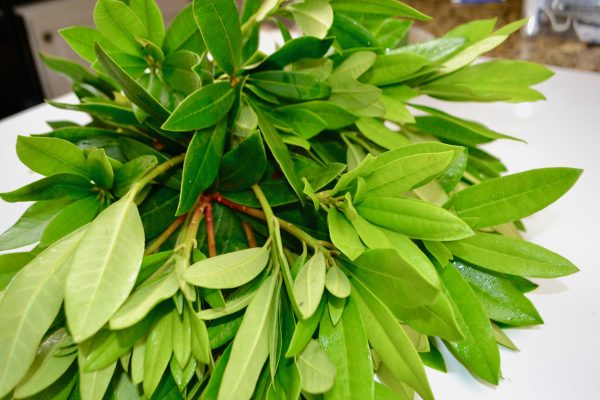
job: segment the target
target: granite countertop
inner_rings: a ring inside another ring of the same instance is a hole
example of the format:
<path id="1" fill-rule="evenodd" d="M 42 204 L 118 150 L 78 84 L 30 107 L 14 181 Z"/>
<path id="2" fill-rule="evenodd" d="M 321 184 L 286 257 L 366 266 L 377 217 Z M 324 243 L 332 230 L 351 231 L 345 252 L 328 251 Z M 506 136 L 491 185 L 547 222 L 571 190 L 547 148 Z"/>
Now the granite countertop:
<path id="1" fill-rule="evenodd" d="M 524 37 L 519 33 L 515 33 L 502 45 L 488 54 L 493 57 L 511 58 L 534 61 L 550 65 L 600 72 L 600 45 L 587 45 L 576 40 L 573 34 L 565 36 L 549 33 L 544 33 L 531 38 Z M 425 22 L 419 22 L 415 25 L 422 28 L 439 37 L 457 25 L 476 19 L 498 18 L 498 26 L 522 18 L 522 0 L 507 0 L 502 3 L 478 4 L 453 4 L 448 0 L 402 0 L 406 3 L 433 17 L 433 21 Z"/>

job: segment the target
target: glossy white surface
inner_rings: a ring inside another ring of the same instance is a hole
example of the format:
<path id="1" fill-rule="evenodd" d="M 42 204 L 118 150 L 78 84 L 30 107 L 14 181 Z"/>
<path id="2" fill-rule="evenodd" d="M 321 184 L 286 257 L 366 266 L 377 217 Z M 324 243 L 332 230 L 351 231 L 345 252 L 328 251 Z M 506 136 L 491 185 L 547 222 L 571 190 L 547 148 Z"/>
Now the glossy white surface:
<path id="1" fill-rule="evenodd" d="M 447 356 L 449 374 L 428 371 L 437 400 L 462 400 L 501 399 L 590 400 L 600 398 L 599 362 L 600 358 L 600 267 L 596 253 L 600 245 L 599 223 L 600 173 L 600 74 L 596 74 L 557 69 L 556 77 L 538 87 L 550 100 L 529 105 L 445 103 L 439 107 L 456 115 L 481 121 L 496 130 L 524 138 L 530 145 L 507 141 L 494 144 L 489 149 L 501 157 L 513 172 L 534 168 L 554 166 L 570 166 L 586 169 L 574 189 L 552 206 L 527 220 L 528 239 L 553 250 L 572 260 L 582 270 L 578 274 L 555 281 L 539 281 L 541 287 L 530 296 L 547 323 L 539 328 L 510 330 L 509 335 L 522 350 L 519 354 L 502 350 L 502 371 L 504 379 L 496 389 L 475 380 L 457 363 Z M 16 135 L 45 132 L 48 128 L 43 121 L 65 119 L 86 120 L 82 114 L 55 109 L 42 105 L 0 122 L 0 158 L 1 168 L 0 191 L 11 190 L 36 177 L 19 163 L 14 148 Z M 0 232 L 9 227 L 25 209 L 25 205 L 0 202 Z M 420 98 L 419 103 L 434 105 L 435 101 Z"/>

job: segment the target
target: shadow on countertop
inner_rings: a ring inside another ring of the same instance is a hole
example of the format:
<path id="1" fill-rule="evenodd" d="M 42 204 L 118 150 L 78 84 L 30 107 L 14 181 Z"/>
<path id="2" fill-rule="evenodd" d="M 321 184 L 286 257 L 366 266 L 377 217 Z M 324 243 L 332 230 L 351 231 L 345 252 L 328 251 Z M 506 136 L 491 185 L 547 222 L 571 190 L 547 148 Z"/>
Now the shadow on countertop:
<path id="1" fill-rule="evenodd" d="M 515 33 L 503 44 L 488 54 L 493 57 L 522 59 L 550 65 L 600 72 L 600 45 L 587 45 L 578 41 L 573 34 L 565 36 L 551 33 L 544 33 L 531 38 L 524 37 L 519 33 Z M 417 26 L 432 33 L 436 36 L 440 36 L 457 25 L 477 19 L 498 18 L 498 27 L 522 18 L 522 0 L 507 0 L 502 3 L 478 4 L 453 4 L 448 0 L 404 0 L 402 1 L 433 17 L 433 21 L 416 23 Z"/>

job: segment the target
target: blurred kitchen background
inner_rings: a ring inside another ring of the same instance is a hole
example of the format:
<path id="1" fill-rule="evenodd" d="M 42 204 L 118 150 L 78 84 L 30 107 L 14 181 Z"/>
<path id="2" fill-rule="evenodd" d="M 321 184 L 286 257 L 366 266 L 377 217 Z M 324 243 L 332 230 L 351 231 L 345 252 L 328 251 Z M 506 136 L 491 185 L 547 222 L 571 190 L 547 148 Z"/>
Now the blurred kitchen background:
<path id="1" fill-rule="evenodd" d="M 468 0 L 405 0 L 406 3 L 432 16 L 432 22 L 416 23 L 419 35 L 412 35 L 419 40 L 442 35 L 456 25 L 476 19 L 497 18 L 499 26 L 529 15 L 531 19 L 521 34 L 515 34 L 504 44 L 492 52 L 489 56 L 531 60 L 551 65 L 600 72 L 600 0 L 510 0 L 500 1 Z M 57 32 L 60 28 L 73 25 L 92 25 L 92 12 L 95 0 L 0 0 L 0 85 L 3 94 L 0 98 L 0 119 L 42 102 L 45 98 L 53 98 L 66 93 L 71 89 L 66 79 L 48 70 L 39 60 L 38 53 L 42 52 L 78 60 Z M 166 21 L 170 21 L 189 0 L 157 0 L 163 11 Z"/>

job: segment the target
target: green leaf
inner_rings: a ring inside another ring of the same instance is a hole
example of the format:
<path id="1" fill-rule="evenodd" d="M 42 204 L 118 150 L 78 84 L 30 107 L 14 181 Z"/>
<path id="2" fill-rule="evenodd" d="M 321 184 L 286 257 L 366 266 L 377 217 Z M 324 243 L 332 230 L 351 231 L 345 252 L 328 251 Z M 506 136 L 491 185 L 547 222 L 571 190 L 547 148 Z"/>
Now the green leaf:
<path id="1" fill-rule="evenodd" d="M 170 189 L 162 187 L 158 187 L 153 190 L 139 207 L 140 215 L 144 228 L 146 239 L 152 239 L 161 233 L 174 221 L 179 199 L 179 193 Z"/>
<path id="2" fill-rule="evenodd" d="M 509 280 L 495 274 L 492 274 L 481 271 L 461 261 L 456 260 L 451 263 L 461 272 L 464 279 L 468 282 L 481 303 L 490 319 L 506 324 L 514 326 L 525 326 L 529 325 L 542 324 L 543 322 L 539 314 L 533 305 Z"/>
<path id="3" fill-rule="evenodd" d="M 335 69 L 328 80 L 332 83 L 339 79 L 344 79 L 347 77 L 355 79 L 359 78 L 373 66 L 377 59 L 377 54 L 369 51 L 355 51 L 338 66 Z"/>
<path id="4" fill-rule="evenodd" d="M 216 62 L 228 75 L 233 76 L 242 63 L 242 37 L 239 17 L 234 0 L 195 0 L 193 4 L 194 17 L 204 39 L 206 46 Z"/>
<path id="5" fill-rule="evenodd" d="M 31 205 L 13 226 L 0 235 L 0 251 L 22 247 L 36 242 L 40 240 L 44 231 L 48 225 L 62 209 L 70 203 L 70 200 L 52 200 L 38 202 Z"/>
<path id="6" fill-rule="evenodd" d="M 298 109 L 306 110 L 315 114 L 325 122 L 328 129 L 337 130 L 352 124 L 358 119 L 358 116 L 340 106 L 328 101 L 324 101 L 316 100 L 317 101 L 312 101 L 289 105 L 277 108 L 277 111 L 284 111 Z"/>
<path id="7" fill-rule="evenodd" d="M 238 287 L 254 279 L 267 265 L 269 258 L 269 246 L 267 245 L 257 248 L 250 248 L 205 259 L 194 264 L 183 274 L 186 281 L 196 286 L 219 289 L 224 288 L 233 288 Z"/>
<path id="8" fill-rule="evenodd" d="M 252 104 L 252 106 L 257 115 L 259 127 L 263 137 L 266 143 L 282 171 L 286 179 L 302 203 L 304 202 L 303 185 L 299 177 L 295 168 L 289 152 L 286 146 L 279 135 L 277 131 L 271 123 L 268 117 L 258 105 Z"/>
<path id="9" fill-rule="evenodd" d="M 427 379 L 421 359 L 410 339 L 395 317 L 382 301 L 377 297 L 358 280 L 352 279 L 353 290 L 351 296 L 355 301 L 365 326 L 369 342 L 378 355 L 396 379 L 406 383 L 416 390 L 424 399 L 434 399 Z"/>
<path id="10" fill-rule="evenodd" d="M 173 54 L 178 51 L 183 50 L 187 50 L 201 55 L 205 48 L 204 42 L 194 18 L 193 11 L 193 5 L 191 4 L 181 10 L 179 14 L 175 17 L 166 33 L 163 44 L 163 50 L 166 56 Z"/>
<path id="11" fill-rule="evenodd" d="M 181 315 L 174 313 L 172 319 L 172 337 L 173 357 L 178 365 L 183 368 L 187 365 L 192 355 L 191 348 L 191 334 L 192 336 L 189 314 L 190 313 L 184 312 L 182 317 Z"/>
<path id="12" fill-rule="evenodd" d="M 231 88 L 228 82 L 221 81 L 201 88 L 186 98 L 173 112 L 167 121 L 163 124 L 162 129 L 173 131 L 187 131 L 201 129 L 209 127 L 213 125 L 228 113 L 235 100 L 237 91 Z"/>
<path id="13" fill-rule="evenodd" d="M 105 149 L 98 148 L 93 150 L 88 154 L 87 161 L 87 165 L 92 181 L 102 188 L 109 189 L 111 188 L 114 182 L 114 171 L 109 159 L 106 155 Z"/>
<path id="14" fill-rule="evenodd" d="M 467 224 L 453 214 L 444 209 L 423 201 L 413 199 L 393 198 L 369 198 L 356 206 L 358 213 L 364 218 L 370 222 L 412 238 L 437 241 L 462 239 L 473 235 L 472 231 Z"/>
<path id="15" fill-rule="evenodd" d="M 137 39 L 148 37 L 148 31 L 133 10 L 124 3 L 117 0 L 99 0 L 96 4 L 94 11 L 94 21 L 97 28 L 106 39 L 123 51 L 129 54 L 143 56 L 140 43 Z"/>
<path id="16" fill-rule="evenodd" d="M 227 122 L 222 118 L 213 129 L 199 130 L 195 133 L 188 147 L 184 163 L 181 192 L 177 211 L 175 215 L 183 215 L 192 208 L 202 193 L 211 186 L 217 177 L 219 166 L 225 143 L 227 130 Z"/>
<path id="17" fill-rule="evenodd" d="M 200 315 L 188 307 L 184 309 L 189 315 L 191 330 L 191 351 L 194 358 L 199 362 L 205 364 L 210 364 L 212 357 L 210 345 L 210 341 L 206 325 Z"/>
<path id="18" fill-rule="evenodd" d="M 114 330 L 123 329 L 132 326 L 142 320 L 157 304 L 174 296 L 179 288 L 179 285 L 175 274 L 171 272 L 150 282 L 145 284 L 132 293 L 125 302 L 111 318 L 109 323 L 110 329 Z"/>
<path id="19" fill-rule="evenodd" d="M 445 342 L 459 361 L 465 365 L 472 373 L 493 384 L 498 384 L 500 369 L 500 357 L 491 324 L 483 307 L 470 287 L 455 268 L 447 267 L 441 274 L 442 280 L 456 308 L 459 324 L 465 336 L 464 340 L 456 342 Z"/>
<path id="20" fill-rule="evenodd" d="M 402 82 L 408 79 L 418 71 L 429 64 L 429 60 L 422 56 L 410 53 L 400 53 L 398 54 L 388 54 L 379 56 L 369 72 L 363 79 L 370 84 L 380 86 L 394 84 Z"/>
<path id="21" fill-rule="evenodd" d="M 81 230 L 65 238 L 41 253 L 18 273 L 11 281 L 0 300 L 0 312 L 3 328 L 0 334 L 0 357 L 3 361 L 0 365 L 0 396 L 6 396 L 24 376 L 35 358 L 38 345 L 59 311 L 62 303 L 66 277 L 71 263 L 73 254 L 85 232 Z"/>
<path id="22" fill-rule="evenodd" d="M 170 85 L 172 89 L 186 95 L 190 94 L 201 87 L 201 81 L 199 75 L 192 69 L 198 64 L 199 60 L 198 55 L 192 52 L 185 50 L 181 50 L 167 57 L 163 63 L 162 72 L 163 77 L 166 83 Z"/>
<path id="23" fill-rule="evenodd" d="M 266 71 L 254 73 L 250 77 L 249 82 L 261 89 L 283 98 L 295 100 L 314 100 L 326 98 L 330 95 L 331 89 L 328 84 L 313 76 L 302 72 L 280 71 Z"/>
<path id="24" fill-rule="evenodd" d="M 288 349 L 286 350 L 285 357 L 293 357 L 302 352 L 310 341 L 320 322 L 324 314 L 326 303 L 326 296 L 323 296 L 318 308 L 309 319 L 301 320 L 303 319 L 298 320 L 291 339 Z"/>
<path id="25" fill-rule="evenodd" d="M 168 313 L 162 316 L 149 331 L 146 341 L 144 357 L 144 375 L 143 386 L 144 394 L 149 398 L 157 389 L 171 358 L 172 351 L 173 327 L 173 320 L 178 317 L 175 309 Z"/>
<path id="26" fill-rule="evenodd" d="M 367 0 L 362 2 L 358 2 L 350 0 L 332 0 L 331 4 L 335 11 L 340 12 L 344 12 L 364 14 L 386 15 L 398 17 L 411 18 L 421 20 L 429 20 L 429 17 L 399 1 L 393 0 Z"/>
<path id="27" fill-rule="evenodd" d="M 0 292 L 5 290 L 8 285 L 15 275 L 36 256 L 30 253 L 21 252 L 23 253 L 8 253 L 0 254 Z"/>
<path id="28" fill-rule="evenodd" d="M 88 226 L 86 233 L 73 257 L 73 266 L 66 280 L 65 309 L 68 325 L 75 341 L 80 342 L 88 338 L 98 331 L 113 315 L 125 301 L 132 290 L 142 262 L 144 247 L 144 232 L 137 208 L 134 202 L 134 196 L 130 194 L 107 208 Z"/>
<path id="29" fill-rule="evenodd" d="M 458 101 L 505 101 L 514 102 L 533 101 L 545 99 L 544 95 L 529 87 L 547 80 L 554 73 L 546 67 L 541 65 L 523 61 L 501 60 L 495 60 L 463 68 L 451 74 L 443 76 L 421 87 L 422 92 L 431 96 L 445 100 Z"/>
<path id="30" fill-rule="evenodd" d="M 267 166 L 265 150 L 260 135 L 256 133 L 250 136 L 237 147 L 231 150 L 223 156 L 220 167 L 219 172 L 218 186 L 220 190 L 231 191 L 239 191 L 248 189 L 254 184 L 258 183 L 264 174 Z"/>
<path id="31" fill-rule="evenodd" d="M 325 288 L 326 270 L 326 261 L 322 252 L 317 251 L 301 268 L 293 283 L 293 290 L 294 296 L 303 320 L 312 316 L 318 307 Z"/>
<path id="32" fill-rule="evenodd" d="M 48 225 L 44 231 L 40 241 L 40 247 L 46 247 L 88 223 L 93 220 L 101 209 L 101 203 L 97 197 L 90 196 L 74 202 L 64 207 Z"/>
<path id="33" fill-rule="evenodd" d="M 127 98 L 139 107 L 162 123 L 169 117 L 169 113 L 158 100 L 157 100 L 137 81 L 132 77 L 113 59 L 106 52 L 100 45 L 96 44 L 95 49 L 98 60 L 103 69 L 107 74 L 118 82 Z M 149 2 L 152 0 L 135 0 L 139 2 Z"/>
<path id="34" fill-rule="evenodd" d="M 89 174 L 85 156 L 82 150 L 75 145 L 65 140 L 56 138 L 36 137 L 32 137 L 18 136 L 17 141 L 16 150 L 21 162 L 34 171 L 46 176 L 63 173 L 68 173 L 80 175 L 87 178 Z"/>
<path id="35" fill-rule="evenodd" d="M 373 118 L 362 118 L 356 122 L 357 127 L 363 135 L 376 144 L 386 149 L 390 150 L 409 144 L 408 139 L 399 132 L 393 131 L 384 125 L 383 122 Z"/>
<path id="36" fill-rule="evenodd" d="M 347 256 L 352 260 L 354 260 L 364 252 L 365 248 L 360 239 L 358 234 L 344 215 L 332 206 L 328 211 L 328 218 L 329 234 L 334 245 Z"/>
<path id="37" fill-rule="evenodd" d="M 218 393 L 218 399 L 233 399 L 250 398 L 253 392 L 261 370 L 269 355 L 268 329 L 271 306 L 277 286 L 277 279 L 270 275 L 261 285 L 247 309 L 237 335 L 234 340 L 229 361 L 225 369 Z"/>
<path id="38" fill-rule="evenodd" d="M 8 202 L 36 201 L 41 200 L 66 199 L 78 199 L 92 195 L 92 186 L 89 180 L 79 175 L 65 174 L 56 174 L 34 182 L 11 192 L 0 193 L 0 198 Z"/>
<path id="39" fill-rule="evenodd" d="M 343 51 L 348 49 L 348 51 L 369 49 L 377 47 L 377 41 L 372 32 L 359 22 L 359 19 L 361 19 L 362 15 L 354 15 L 351 17 L 347 14 L 335 13 L 335 18 L 328 34 L 336 38 L 336 48 Z"/>
<path id="40" fill-rule="evenodd" d="M 323 39 L 326 35 L 333 22 L 333 11 L 329 3 L 324 0 L 304 0 L 303 2 L 291 5 L 290 10 L 296 21 L 304 33 L 309 36 L 312 36 Z"/>
<path id="41" fill-rule="evenodd" d="M 118 197 L 124 196 L 136 182 L 149 172 L 156 166 L 158 162 L 155 156 L 151 155 L 144 155 L 131 160 L 115 171 L 115 178 L 113 192 Z"/>
<path id="42" fill-rule="evenodd" d="M 102 46 L 111 46 L 110 42 L 98 31 L 90 27 L 78 26 L 64 28 L 59 30 L 60 34 L 70 47 L 83 59 L 93 64 L 96 59 L 96 55 L 94 47 L 97 42 Z"/>
<path id="43" fill-rule="evenodd" d="M 567 259 L 542 247 L 518 238 L 509 237 L 501 235 L 486 233 L 478 233 L 474 236 L 463 240 L 444 243 L 454 255 L 476 265 L 489 270 L 513 275 L 544 278 L 551 278 L 568 275 L 579 270 Z"/>
<path id="44" fill-rule="evenodd" d="M 136 126 L 139 124 L 131 109 L 125 106 L 110 103 L 89 101 L 79 104 L 70 104 L 47 100 L 47 103 L 60 109 L 83 112 L 119 125 Z M 120 62 L 119 65 L 124 66 Z M 119 1 L 117 0 L 109 0 L 112 1 Z"/>
<path id="45" fill-rule="evenodd" d="M 165 35 L 165 28 L 162 14 L 160 9 L 154 0 L 129 0 L 129 6 L 138 17 L 146 28 L 148 33 L 148 37 L 152 42 L 158 46 L 161 46 Z"/>
<path id="46" fill-rule="evenodd" d="M 288 65 L 303 59 L 319 59 L 325 56 L 333 42 L 333 38 L 320 39 L 310 36 L 303 36 L 288 41 L 280 48 L 268 56 L 256 69 L 281 69 Z"/>
<path id="47" fill-rule="evenodd" d="M 296 364 L 300 373 L 302 385 L 302 390 L 311 394 L 316 394 L 328 392 L 334 385 L 336 376 L 336 368 L 326 353 L 316 340 L 311 340 L 303 351 L 296 359 Z"/>
<path id="48" fill-rule="evenodd" d="M 450 201 L 452 207 L 462 219 L 468 222 L 474 228 L 484 228 L 518 220 L 528 216 L 544 208 L 558 199 L 572 187 L 581 174 L 583 170 L 568 168 L 544 168 L 527 171 L 489 180 L 456 193 Z"/>
<path id="49" fill-rule="evenodd" d="M 149 317 L 137 324 L 126 329 L 115 331 L 104 329 L 99 332 L 91 338 L 84 348 L 80 348 L 80 353 L 79 364 L 83 371 L 90 372 L 105 368 L 109 366 L 133 348 L 136 342 L 137 342 L 146 335 L 153 322 L 153 318 Z"/>
<path id="50" fill-rule="evenodd" d="M 331 390 L 324 394 L 325 399 L 347 399 L 351 398 L 372 399 L 374 395 L 374 380 L 370 349 L 364 324 L 354 299 L 350 298 L 344 310 L 340 322 L 333 327 L 327 312 L 321 322 L 319 333 L 319 341 L 332 362 L 336 369 L 336 377 L 334 385 Z"/>
<path id="51" fill-rule="evenodd" d="M 327 271 L 326 280 L 325 284 L 328 291 L 333 295 L 339 298 L 345 298 L 349 296 L 351 291 L 351 287 L 350 282 L 345 274 L 338 266 L 334 265 Z"/>
<path id="52" fill-rule="evenodd" d="M 81 400 L 102 400 L 108 388 L 115 370 L 116 368 L 116 361 L 107 367 L 101 370 L 90 372 L 85 372 L 81 369 L 81 365 L 80 363 L 79 382 L 80 396 Z"/>
<path id="53" fill-rule="evenodd" d="M 330 101 L 347 109 L 358 113 L 364 109 L 376 103 L 380 97 L 382 92 L 379 88 L 373 85 L 366 84 L 359 82 L 353 78 L 348 77 L 335 79 L 331 84 L 331 95 L 329 98 Z"/>
<path id="54" fill-rule="evenodd" d="M 70 338 L 66 333 L 64 329 L 60 329 L 49 336 L 42 344 L 34 361 L 28 373 L 19 384 L 15 390 L 14 395 L 15 398 L 22 398 L 29 397 L 38 393 L 50 386 L 60 378 L 62 374 L 66 372 L 77 356 L 76 350 L 69 354 L 63 355 L 59 354 L 63 348 L 70 346 L 72 342 Z"/>
<path id="55" fill-rule="evenodd" d="M 350 272 L 371 290 L 377 293 L 380 298 L 390 307 L 394 304 L 407 307 L 416 307 L 434 303 L 438 297 L 440 291 L 439 287 L 433 284 L 414 266 L 408 262 L 394 249 L 369 249 L 351 263 L 344 264 Z"/>

